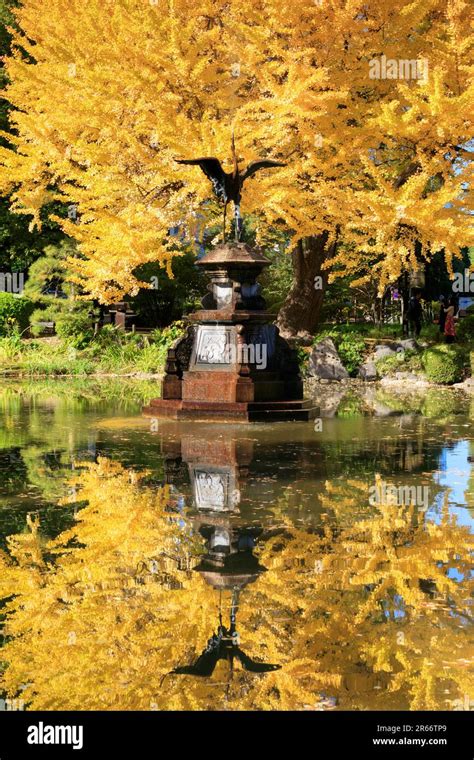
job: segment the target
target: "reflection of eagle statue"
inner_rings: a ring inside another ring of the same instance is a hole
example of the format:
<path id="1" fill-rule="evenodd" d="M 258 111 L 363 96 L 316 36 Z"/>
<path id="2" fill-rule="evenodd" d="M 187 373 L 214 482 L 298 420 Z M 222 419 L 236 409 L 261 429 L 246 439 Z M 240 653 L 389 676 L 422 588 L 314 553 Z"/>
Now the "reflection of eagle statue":
<path id="1" fill-rule="evenodd" d="M 226 694 L 234 674 L 234 662 L 238 660 L 245 671 L 262 674 L 281 669 L 281 665 L 254 660 L 241 649 L 237 627 L 240 591 L 249 583 L 253 583 L 265 568 L 259 564 L 258 559 L 253 552 L 257 538 L 262 533 L 262 528 L 258 526 L 232 528 L 229 520 L 216 524 L 202 524 L 198 532 L 206 539 L 208 552 L 195 568 L 211 586 L 220 590 L 219 619 L 217 629 L 208 640 L 205 648 L 192 663 L 175 667 L 161 678 L 160 687 L 169 675 L 188 675 L 203 678 L 211 677 L 219 661 L 226 661 L 229 666 L 229 679 Z M 226 588 L 232 588 L 232 594 L 229 625 L 224 625 L 222 614 L 222 591 Z"/>
<path id="2" fill-rule="evenodd" d="M 172 672 L 174 674 L 184 674 L 205 677 L 211 676 L 219 660 L 228 660 L 232 672 L 234 659 L 239 660 L 245 670 L 255 673 L 262 673 L 274 671 L 280 669 L 281 665 L 258 662 L 252 659 L 239 648 L 236 636 L 232 634 L 232 630 L 219 624 L 218 630 L 208 641 L 206 648 L 192 665 L 183 666 L 175 668 Z"/>
<path id="3" fill-rule="evenodd" d="M 235 147 L 234 135 L 232 135 L 232 152 L 234 167 L 233 171 L 229 173 L 224 171 L 219 160 L 214 157 L 204 157 L 193 159 L 177 159 L 177 163 L 189 165 L 198 165 L 207 177 L 211 180 L 216 197 L 224 204 L 224 242 L 227 205 L 231 200 L 234 204 L 235 216 L 235 240 L 239 240 L 241 227 L 240 212 L 240 207 L 242 188 L 246 179 L 261 169 L 286 166 L 286 164 L 269 159 L 258 160 L 251 162 L 243 172 L 239 170 Z"/>
<path id="4" fill-rule="evenodd" d="M 210 677 L 214 670 L 219 660 L 225 660 L 229 662 L 231 675 L 233 671 L 234 659 L 238 659 L 245 670 L 255 673 L 264 673 L 278 670 L 282 667 L 277 664 L 264 663 L 253 660 L 239 647 L 239 639 L 236 627 L 236 618 L 238 607 L 239 590 L 234 588 L 232 596 L 232 603 L 230 617 L 230 628 L 225 627 L 222 622 L 222 617 L 219 613 L 219 623 L 217 631 L 209 640 L 205 649 L 193 664 L 174 668 L 170 674 L 185 675 L 191 675 L 201 677 Z"/>

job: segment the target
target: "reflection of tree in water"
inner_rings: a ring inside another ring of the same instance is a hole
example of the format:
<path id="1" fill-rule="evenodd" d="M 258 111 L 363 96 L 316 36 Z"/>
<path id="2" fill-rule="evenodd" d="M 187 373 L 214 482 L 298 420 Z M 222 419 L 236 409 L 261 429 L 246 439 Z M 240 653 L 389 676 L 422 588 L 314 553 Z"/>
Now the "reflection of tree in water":
<path id="1" fill-rule="evenodd" d="M 65 382 L 58 378 L 48 381 L 37 378 L 19 383 L 9 382 L 7 386 L 0 388 L 0 472 L 1 478 L 0 507 L 2 500 L 2 493 L 8 484 L 2 464 L 3 458 L 10 457 L 11 467 L 7 469 L 16 476 L 9 493 L 15 494 L 24 489 L 37 491 L 37 495 L 49 500 L 59 500 L 64 494 L 64 483 L 70 476 L 72 460 L 94 460 L 96 445 L 110 451 L 113 447 L 115 438 L 111 435 L 100 442 L 103 433 L 96 430 L 94 425 L 99 415 L 105 415 L 110 423 L 112 414 L 129 412 L 135 415 L 152 392 L 154 384 L 149 381 L 129 382 L 125 379 L 115 380 L 106 378 L 81 380 L 69 378 Z M 132 449 L 131 454 L 142 465 L 147 464 L 140 459 L 140 446 L 131 446 L 128 440 L 121 448 L 120 454 Z"/>
<path id="2" fill-rule="evenodd" d="M 324 500 L 338 506 L 336 523 L 327 522 L 324 532 L 314 537 L 291 526 L 292 539 L 283 549 L 278 545 L 272 561 L 282 583 L 286 575 L 287 599 L 296 602 L 286 607 L 286 617 L 295 616 L 299 621 L 293 656 L 306 671 L 307 684 L 325 686 L 324 693 L 334 695 L 340 709 L 449 709 L 466 695 L 473 694 L 473 680 L 468 668 L 472 652 L 469 635 L 470 555 L 473 544 L 467 528 L 457 526 L 445 505 L 440 524 L 436 525 L 410 507 L 380 504 L 374 516 L 354 521 L 352 501 L 333 486 Z M 267 595 L 267 576 L 259 583 L 258 592 Z M 268 565 L 273 564 L 267 553 L 273 549 L 269 545 L 261 558 Z"/>
<path id="3" fill-rule="evenodd" d="M 254 498 L 256 493 L 261 494 L 264 502 L 271 502 L 274 509 L 275 501 L 280 499 L 282 488 L 286 485 L 284 511 L 298 512 L 300 517 L 310 523 L 323 509 L 337 510 L 337 504 L 330 505 L 322 500 L 325 484 L 332 483 L 338 489 L 345 485 L 346 494 L 350 495 L 352 479 L 365 479 L 365 489 L 353 493 L 353 503 L 357 512 L 368 510 L 368 494 L 377 473 L 385 474 L 386 479 L 399 485 L 429 485 L 431 501 L 435 498 L 438 488 L 429 473 L 438 469 L 439 456 L 443 448 L 442 444 L 430 442 L 429 447 L 421 425 L 416 434 L 390 430 L 391 435 L 357 440 L 327 440 L 268 446 L 262 445 L 256 447 L 254 460 L 250 464 L 246 484 L 242 486 L 243 499 Z"/>
<path id="4" fill-rule="evenodd" d="M 2 494 L 8 495 L 12 494 L 16 494 L 23 485 L 27 476 L 27 469 L 21 455 L 21 450 L 19 446 L 0 449 L 0 486 Z"/>
<path id="5" fill-rule="evenodd" d="M 23 449 L 19 446 L 0 450 L 0 546 L 5 546 L 5 537 L 11 533 L 21 531 L 25 523 L 27 513 L 31 508 L 31 501 L 25 500 L 25 490 L 28 497 L 33 494 L 33 503 L 38 504 L 43 526 L 49 534 L 56 534 L 70 524 L 70 516 L 66 510 L 57 508 L 44 500 L 39 506 L 38 501 L 39 496 L 55 502 L 63 492 L 65 480 L 70 477 L 71 463 L 65 459 L 64 452 L 42 452 L 39 447 L 33 446 Z"/>
<path id="6" fill-rule="evenodd" d="M 44 545 L 36 521 L 31 522 L 29 532 L 8 538 L 8 551 L 0 555 L 0 596 L 7 598 L 6 644 L 1 655 L 6 667 L 2 682 L 11 698 L 20 695 L 35 709 L 313 709 L 318 708 L 365 709 L 447 708 L 471 692 L 467 623 L 471 540 L 465 527 L 458 526 L 445 509 L 438 525 L 409 508 L 382 504 L 372 516 L 356 521 L 344 507 L 344 494 L 340 495 L 337 517 L 312 534 L 287 521 L 271 534 L 247 537 L 232 522 L 226 536 L 226 522 L 191 521 L 169 493 L 147 487 L 139 476 L 103 459 L 79 476 L 78 494 L 88 502 L 73 528 Z M 163 677 L 180 668 L 193 668 L 205 651 L 214 622 L 219 622 L 219 597 L 222 601 L 225 647 L 236 644 L 245 657 L 234 659 L 233 680 L 229 682 L 229 661 L 218 658 L 211 673 L 197 677 L 184 672 Z M 252 578 L 240 586 L 238 620 L 241 642 L 232 637 L 232 616 L 236 627 L 236 576 Z M 244 667 L 246 655 L 253 663 L 282 666 L 267 672 L 252 672 Z"/>
<path id="7" fill-rule="evenodd" d="M 443 447 L 441 442 L 435 445 L 431 440 L 429 447 L 421 429 L 417 432 L 403 433 L 397 435 L 392 431 L 390 437 L 352 442 L 344 441 L 329 443 L 324 446 L 324 461 L 327 466 L 328 477 L 334 474 L 373 474 L 377 472 L 386 473 L 393 477 L 399 474 L 415 474 L 428 470 L 436 470 L 438 459 Z"/>

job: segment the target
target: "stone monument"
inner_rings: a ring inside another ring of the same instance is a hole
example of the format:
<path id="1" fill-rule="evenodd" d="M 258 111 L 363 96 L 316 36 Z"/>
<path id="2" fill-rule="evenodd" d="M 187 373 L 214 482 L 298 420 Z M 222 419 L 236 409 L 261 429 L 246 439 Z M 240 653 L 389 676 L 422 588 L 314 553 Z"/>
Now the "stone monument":
<path id="1" fill-rule="evenodd" d="M 189 315 L 190 324 L 185 335 L 176 341 L 168 353 L 165 374 L 160 398 L 153 399 L 143 412 L 149 416 L 180 419 L 248 421 L 307 420 L 317 416 L 317 409 L 307 400 L 303 400 L 303 388 L 296 353 L 280 335 L 276 326 L 270 323 L 274 316 L 267 312 L 257 279 L 270 261 L 258 251 L 241 242 L 219 244 L 197 261 L 197 265 L 203 267 L 210 278 L 208 292 L 202 301 L 202 309 Z"/>

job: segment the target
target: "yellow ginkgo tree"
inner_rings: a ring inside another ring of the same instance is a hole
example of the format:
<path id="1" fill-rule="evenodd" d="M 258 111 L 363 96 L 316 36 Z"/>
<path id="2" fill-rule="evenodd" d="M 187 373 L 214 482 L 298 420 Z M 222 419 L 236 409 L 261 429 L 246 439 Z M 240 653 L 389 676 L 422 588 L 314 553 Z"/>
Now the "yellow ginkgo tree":
<path id="1" fill-rule="evenodd" d="M 119 0 L 25 0 L 15 14 L 19 26 L 6 67 L 10 82 L 4 95 L 12 105 L 10 145 L 0 149 L 0 190 L 11 195 L 12 208 L 40 224 L 40 216 L 60 201 L 69 212 L 51 215 L 79 245 L 79 255 L 73 262 L 77 277 L 92 296 L 106 302 L 139 290 L 136 267 L 155 260 L 168 268 L 178 249 L 171 228 L 193 229 L 198 218 L 201 225 L 221 217 L 208 181 L 197 168 L 177 165 L 176 157 L 217 156 L 229 172 L 231 135 L 234 131 L 240 164 L 268 156 L 287 163 L 246 182 L 242 209 L 257 216 L 258 240 L 264 244 L 269 227 L 286 229 L 293 249 L 294 282 L 280 316 L 281 327 L 289 332 L 314 329 L 328 277 L 343 273 L 376 280 L 381 292 L 405 270 L 417 268 L 419 259 L 444 250 L 448 266 L 468 241 L 469 139 L 473 132 L 468 109 L 473 94 L 468 5 L 464 0 L 369 0 L 363 3 L 353 0 L 199 0 Z"/>

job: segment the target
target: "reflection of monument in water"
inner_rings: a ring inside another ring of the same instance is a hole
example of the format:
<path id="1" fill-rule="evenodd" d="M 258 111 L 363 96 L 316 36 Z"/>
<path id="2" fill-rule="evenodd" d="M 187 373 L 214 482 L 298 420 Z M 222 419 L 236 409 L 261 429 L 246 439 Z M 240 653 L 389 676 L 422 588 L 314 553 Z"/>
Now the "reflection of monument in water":
<path id="1" fill-rule="evenodd" d="M 254 673 L 263 673 L 279 669 L 280 665 L 256 661 L 242 649 L 237 628 L 237 617 L 242 590 L 249 584 L 255 582 L 266 569 L 254 554 L 257 542 L 264 536 L 262 526 L 240 524 L 240 480 L 252 455 L 251 442 L 241 442 L 240 447 L 235 440 L 202 439 L 189 435 L 181 437 L 180 452 L 188 467 L 195 513 L 192 519 L 193 527 L 205 543 L 205 552 L 192 570 L 201 574 L 204 581 L 219 593 L 219 612 L 215 630 L 208 640 L 204 649 L 194 662 L 177 666 L 168 674 L 210 677 L 220 659 L 229 663 L 230 679 L 233 673 L 234 661 L 238 661 L 244 670 Z M 230 596 L 229 621 L 225 620 L 222 607 L 224 595 Z"/>
<path id="2" fill-rule="evenodd" d="M 229 493 L 232 492 L 232 500 L 236 501 L 236 495 L 235 482 L 233 490 L 226 472 L 212 472 L 199 468 L 194 473 L 194 482 L 195 500 L 200 509 L 224 509 L 229 501 Z"/>
<path id="3" fill-rule="evenodd" d="M 253 552 L 262 528 L 250 527 L 234 527 L 231 522 L 232 517 L 223 518 L 217 523 L 208 523 L 206 519 L 198 519 L 196 524 L 200 524 L 199 532 L 206 542 L 206 553 L 194 570 L 200 573 L 206 582 L 219 592 L 220 598 L 218 619 L 216 629 L 208 640 L 205 648 L 195 661 L 189 664 L 175 667 L 170 674 L 204 677 L 211 677 L 219 660 L 227 661 L 232 676 L 235 661 L 238 661 L 244 670 L 254 673 L 263 673 L 280 669 L 280 665 L 257 661 L 242 649 L 237 628 L 237 617 L 241 592 L 246 585 L 255 581 L 265 570 Z M 228 624 L 224 622 L 222 610 L 222 594 L 225 590 L 231 593 L 231 599 Z"/>
<path id="4" fill-rule="evenodd" d="M 161 398 L 153 399 L 144 411 L 151 416 L 182 419 L 252 421 L 307 420 L 316 416 L 316 410 L 309 401 L 303 400 L 303 387 L 296 353 L 278 333 L 278 328 L 271 323 L 273 315 L 268 313 L 256 279 L 264 267 L 271 263 L 262 254 L 237 241 L 234 245 L 222 244 L 205 254 L 197 263 L 205 268 L 211 275 L 209 291 L 202 301 L 203 309 L 189 316 L 191 324 L 185 336 L 177 341 L 168 353 L 165 376 L 162 385 Z"/>
<path id="5" fill-rule="evenodd" d="M 201 512 L 208 511 L 216 515 L 223 512 L 238 512 L 241 498 L 241 479 L 246 476 L 253 454 L 253 446 L 251 441 L 241 441 L 229 436 L 228 438 L 200 437 L 191 434 L 181 437 L 181 454 L 183 461 L 187 464 L 195 508 Z"/>
<path id="6" fill-rule="evenodd" d="M 179 490 L 190 486 L 190 494 L 194 508 L 201 513 L 206 513 L 211 520 L 226 512 L 238 513 L 241 499 L 241 483 L 247 476 L 249 467 L 254 455 L 254 440 L 236 434 L 226 426 L 203 425 L 198 428 L 191 424 L 164 421 L 159 429 L 163 436 L 161 440 L 161 454 L 164 460 L 165 480 Z M 236 429 L 243 431 L 242 425 Z"/>
<path id="7" fill-rule="evenodd" d="M 314 527 L 319 526 L 323 511 L 331 513 L 327 483 L 341 484 L 341 475 L 361 473 L 368 478 L 366 491 L 362 488 L 358 494 L 357 508 L 368 508 L 374 473 L 379 472 L 385 481 L 392 482 L 396 472 L 401 486 L 417 484 L 414 480 L 430 460 L 436 465 L 439 447 L 426 449 L 421 435 L 417 438 L 414 452 L 412 439 L 399 429 L 397 422 L 390 423 L 391 434 L 380 439 L 375 419 L 368 417 L 351 421 L 349 429 L 341 431 L 335 420 L 327 420 L 326 429 L 335 431 L 326 441 L 314 432 L 311 425 L 290 424 L 270 426 L 255 426 L 250 430 L 247 426 L 222 423 L 196 425 L 193 421 L 161 420 L 156 435 L 160 439 L 159 454 L 164 470 L 164 480 L 185 495 L 187 503 L 199 511 L 208 513 L 209 518 L 223 512 L 234 512 L 244 520 L 252 520 L 257 513 L 259 520 L 272 521 L 276 511 L 284 510 L 285 514 Z M 433 498 L 437 491 L 433 485 Z"/>

